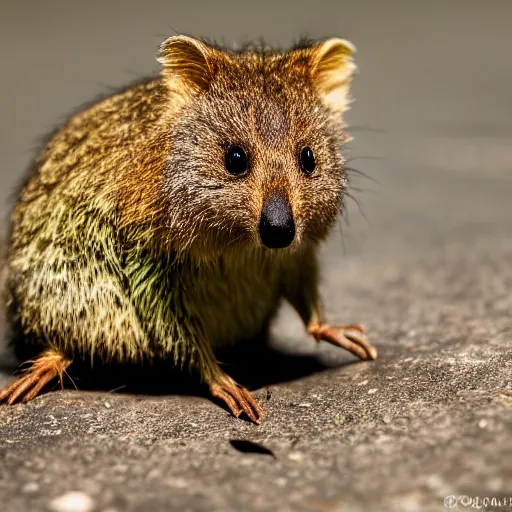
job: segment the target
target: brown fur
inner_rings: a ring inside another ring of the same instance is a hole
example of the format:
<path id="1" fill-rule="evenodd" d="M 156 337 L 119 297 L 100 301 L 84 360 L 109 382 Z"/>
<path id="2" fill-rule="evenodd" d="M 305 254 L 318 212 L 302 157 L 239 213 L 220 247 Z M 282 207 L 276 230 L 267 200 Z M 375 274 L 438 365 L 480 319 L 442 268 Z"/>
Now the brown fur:
<path id="1" fill-rule="evenodd" d="M 346 184 L 340 147 L 346 139 L 341 114 L 348 106 L 348 88 L 353 70 L 351 45 L 339 39 L 300 46 L 286 53 L 249 47 L 236 54 L 188 37 L 176 36 L 163 43 L 160 54 L 162 76 L 125 90 L 71 117 L 42 152 L 14 210 L 8 260 L 8 284 L 12 322 L 43 350 L 52 350 L 71 358 L 99 357 L 104 360 L 139 361 L 171 356 L 177 364 L 197 368 L 207 383 L 218 382 L 224 377 L 213 356 L 214 349 L 253 337 L 264 328 L 277 309 L 281 297 L 286 297 L 297 309 L 306 324 L 320 321 L 315 254 L 316 244 L 326 237 L 339 212 Z M 272 250 L 262 246 L 257 231 L 264 200 L 276 190 L 289 200 L 296 226 L 295 241 L 286 249 Z M 231 144 L 241 145 L 249 155 L 251 169 L 244 178 L 230 175 L 224 167 L 224 153 Z M 299 168 L 300 149 L 307 145 L 314 149 L 317 167 L 310 177 Z"/>

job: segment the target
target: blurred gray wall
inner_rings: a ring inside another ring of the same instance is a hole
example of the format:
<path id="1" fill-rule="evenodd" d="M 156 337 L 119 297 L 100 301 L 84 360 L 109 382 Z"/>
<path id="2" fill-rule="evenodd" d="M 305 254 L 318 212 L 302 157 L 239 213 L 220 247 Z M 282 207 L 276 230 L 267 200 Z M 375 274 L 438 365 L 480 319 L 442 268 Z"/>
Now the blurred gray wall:
<path id="1" fill-rule="evenodd" d="M 369 172 L 385 183 L 385 173 L 399 167 L 410 167 L 410 179 L 428 180 L 418 163 L 466 175 L 510 173 L 512 128 L 512 2 L 507 0 L 482 2 L 470 0 L 416 1 L 300 0 L 283 2 L 262 0 L 247 2 L 224 1 L 204 2 L 197 1 L 119 0 L 81 2 L 68 0 L 2 0 L 0 4 L 0 215 L 5 216 L 8 206 L 7 198 L 33 155 L 39 137 L 53 128 L 65 115 L 110 86 L 115 86 L 156 70 L 155 53 L 160 41 L 177 32 L 209 37 L 232 44 L 263 36 L 271 43 L 287 46 L 304 33 L 314 37 L 337 35 L 351 39 L 359 49 L 357 57 L 360 72 L 354 87 L 355 102 L 348 118 L 357 137 L 354 148 L 355 154 L 385 157 L 380 164 L 368 164 Z M 361 130 L 361 124 L 384 132 Z"/>

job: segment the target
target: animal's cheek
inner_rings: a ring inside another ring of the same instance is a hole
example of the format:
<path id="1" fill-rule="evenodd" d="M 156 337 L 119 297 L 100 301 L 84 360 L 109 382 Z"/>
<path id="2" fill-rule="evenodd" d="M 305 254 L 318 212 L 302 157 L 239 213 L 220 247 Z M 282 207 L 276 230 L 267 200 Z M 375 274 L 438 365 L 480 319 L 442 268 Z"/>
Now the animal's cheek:
<path id="1" fill-rule="evenodd" d="M 297 217 L 302 220 L 306 230 L 310 229 L 324 231 L 330 227 L 338 214 L 342 196 L 342 188 L 339 183 L 334 180 L 325 177 L 313 180 L 302 188 L 299 198 L 295 201 L 294 208 Z"/>
<path id="2" fill-rule="evenodd" d="M 222 225 L 241 226 L 254 223 L 260 214 L 257 200 L 253 196 L 252 191 L 242 184 L 230 184 L 219 189 L 209 195 L 208 201 L 203 204 L 201 208 L 212 213 L 215 217 L 219 226 Z"/>
<path id="3" fill-rule="evenodd" d="M 265 195 L 265 190 L 257 180 L 252 176 L 247 176 L 231 183 L 229 187 L 225 187 L 224 192 L 226 200 L 224 204 L 224 210 L 229 209 L 237 213 L 240 219 L 248 219 L 259 220 L 263 206 Z"/>

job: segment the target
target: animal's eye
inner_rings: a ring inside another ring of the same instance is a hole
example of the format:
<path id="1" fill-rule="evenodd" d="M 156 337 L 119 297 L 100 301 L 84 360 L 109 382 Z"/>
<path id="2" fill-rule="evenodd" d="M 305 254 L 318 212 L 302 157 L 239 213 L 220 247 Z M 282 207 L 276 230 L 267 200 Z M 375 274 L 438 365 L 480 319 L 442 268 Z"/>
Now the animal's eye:
<path id="1" fill-rule="evenodd" d="M 305 174 L 310 175 L 314 170 L 316 166 L 316 161 L 312 149 L 308 146 L 301 149 L 300 156 L 300 165 L 302 170 Z"/>
<path id="2" fill-rule="evenodd" d="M 228 148 L 225 154 L 225 166 L 228 172 L 231 174 L 238 176 L 244 175 L 248 170 L 249 164 L 249 160 L 244 150 L 239 146 L 234 145 Z"/>

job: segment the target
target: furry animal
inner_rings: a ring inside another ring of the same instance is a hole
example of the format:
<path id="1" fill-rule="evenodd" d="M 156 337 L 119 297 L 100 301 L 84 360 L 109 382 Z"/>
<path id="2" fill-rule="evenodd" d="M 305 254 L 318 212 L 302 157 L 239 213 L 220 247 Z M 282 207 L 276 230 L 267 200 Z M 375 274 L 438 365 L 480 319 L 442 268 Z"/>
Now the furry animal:
<path id="1" fill-rule="evenodd" d="M 223 401 L 235 416 L 243 414 L 259 423 L 263 409 L 248 390 L 238 384 L 220 368 L 214 352 L 233 344 L 247 342 L 267 327 L 283 297 L 293 305 L 312 337 L 338 345 L 363 359 L 377 358 L 360 325 L 334 326 L 325 323 L 319 300 L 316 255 L 317 244 L 327 236 L 342 207 L 347 183 L 341 146 L 347 139 L 342 114 L 349 105 L 349 87 L 354 72 L 353 45 L 339 38 L 303 43 L 285 52 L 252 46 L 235 53 L 194 38 L 180 35 L 167 39 L 160 47 L 161 75 L 120 92 L 71 117 L 51 139 L 34 164 L 13 211 L 7 263 L 8 310 L 14 329 L 23 334 L 16 343 L 32 347 L 38 355 L 27 370 L 0 393 L 0 402 L 30 401 L 55 377 L 62 381 L 65 370 L 75 359 L 141 363 L 164 359 L 170 364 L 195 370 L 214 396 Z"/>

